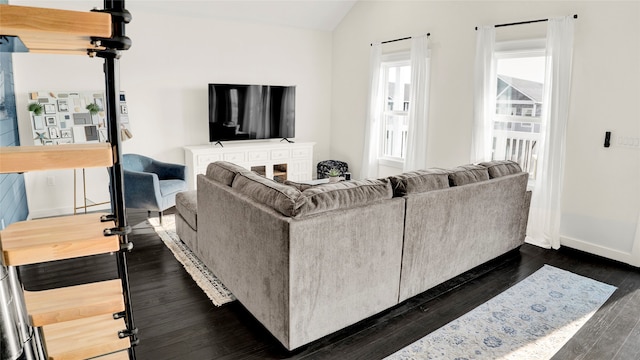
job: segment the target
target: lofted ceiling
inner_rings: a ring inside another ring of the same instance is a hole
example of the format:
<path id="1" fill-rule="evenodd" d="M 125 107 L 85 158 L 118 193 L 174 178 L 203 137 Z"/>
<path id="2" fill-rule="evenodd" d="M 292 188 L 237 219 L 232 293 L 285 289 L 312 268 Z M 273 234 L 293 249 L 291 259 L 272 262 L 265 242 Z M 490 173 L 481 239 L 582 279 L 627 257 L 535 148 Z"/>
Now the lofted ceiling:
<path id="1" fill-rule="evenodd" d="M 285 1 L 263 0 L 186 0 L 182 1 L 174 0 L 170 1 L 166 0 L 161 1 L 143 0 L 129 0 L 128 3 L 134 3 L 136 9 L 165 14 L 193 17 L 205 17 L 223 20 L 249 22 L 303 28 L 326 31 L 332 31 L 355 4 L 357 0 L 289 0 Z"/>

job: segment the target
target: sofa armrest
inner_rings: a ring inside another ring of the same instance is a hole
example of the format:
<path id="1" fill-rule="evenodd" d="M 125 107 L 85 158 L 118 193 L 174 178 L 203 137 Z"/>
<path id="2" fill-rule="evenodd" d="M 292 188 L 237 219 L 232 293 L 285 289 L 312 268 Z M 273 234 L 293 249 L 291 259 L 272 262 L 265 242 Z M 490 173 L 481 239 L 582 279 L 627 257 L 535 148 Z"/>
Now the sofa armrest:
<path id="1" fill-rule="evenodd" d="M 162 197 L 160 193 L 160 189 L 158 175 L 151 173 L 127 170 L 123 170 L 125 201 L 125 206 L 129 208 L 143 209 L 160 211 L 159 204 L 161 204 Z"/>

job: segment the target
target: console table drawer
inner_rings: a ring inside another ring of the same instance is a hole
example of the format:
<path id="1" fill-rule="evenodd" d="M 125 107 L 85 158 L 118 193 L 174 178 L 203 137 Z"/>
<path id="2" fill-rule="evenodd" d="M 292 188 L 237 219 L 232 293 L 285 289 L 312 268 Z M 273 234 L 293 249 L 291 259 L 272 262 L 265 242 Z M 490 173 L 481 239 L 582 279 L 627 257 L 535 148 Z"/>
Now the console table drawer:
<path id="1" fill-rule="evenodd" d="M 220 154 L 208 154 L 204 155 L 199 155 L 198 157 L 197 164 L 200 166 L 204 165 L 208 165 L 210 163 L 220 160 Z"/>
<path id="2" fill-rule="evenodd" d="M 248 154 L 248 160 L 252 162 L 255 161 L 261 161 L 268 160 L 269 156 L 268 152 L 266 151 L 249 151 Z"/>
<path id="3" fill-rule="evenodd" d="M 311 156 L 311 148 L 300 148 L 296 149 L 293 149 L 292 152 L 292 157 L 295 158 L 306 158 Z"/>
<path id="4" fill-rule="evenodd" d="M 290 157 L 290 151 L 287 149 L 276 149 L 271 151 L 271 158 L 274 160 L 285 159 Z"/>
<path id="5" fill-rule="evenodd" d="M 245 153 L 243 152 L 237 152 L 235 153 L 225 153 L 224 156 L 224 161 L 235 162 L 244 162 L 245 160 Z"/>

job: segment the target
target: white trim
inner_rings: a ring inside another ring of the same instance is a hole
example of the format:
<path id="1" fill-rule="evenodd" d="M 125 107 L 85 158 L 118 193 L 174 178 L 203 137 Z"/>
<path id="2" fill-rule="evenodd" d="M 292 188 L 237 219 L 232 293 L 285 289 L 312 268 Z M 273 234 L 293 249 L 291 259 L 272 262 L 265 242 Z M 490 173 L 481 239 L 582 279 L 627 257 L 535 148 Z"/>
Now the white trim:
<path id="1" fill-rule="evenodd" d="M 560 240 L 561 245 L 587 252 L 593 254 L 629 264 L 635 266 L 640 266 L 637 260 L 634 264 L 633 254 L 614 249 L 600 245 L 595 244 L 581 240 L 561 235 Z"/>
<path id="2" fill-rule="evenodd" d="M 497 58 L 522 57 L 527 57 L 540 56 L 541 53 L 544 57 L 546 46 L 546 39 L 531 39 L 527 40 L 517 40 L 496 42 L 494 50 Z"/>
<path id="3" fill-rule="evenodd" d="M 639 213 L 639 218 L 637 224 L 634 243 L 632 250 L 630 264 L 637 267 L 640 267 L 640 215 Z"/>
<path id="4" fill-rule="evenodd" d="M 383 166 L 392 167 L 396 168 L 403 169 L 404 164 L 404 160 L 394 159 L 387 157 L 382 157 L 378 159 L 378 164 Z"/>
<path id="5" fill-rule="evenodd" d="M 381 63 L 383 64 L 406 63 L 410 63 L 410 52 L 408 51 L 402 51 L 398 52 L 395 52 L 382 54 L 381 59 Z"/>

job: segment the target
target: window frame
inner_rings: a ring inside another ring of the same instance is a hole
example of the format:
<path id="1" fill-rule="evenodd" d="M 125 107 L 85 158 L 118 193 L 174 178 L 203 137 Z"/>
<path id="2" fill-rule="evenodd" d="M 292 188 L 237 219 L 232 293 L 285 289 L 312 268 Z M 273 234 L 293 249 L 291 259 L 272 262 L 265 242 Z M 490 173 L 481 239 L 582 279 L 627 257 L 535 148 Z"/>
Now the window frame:
<path id="1" fill-rule="evenodd" d="M 408 120 L 409 111 L 387 110 L 389 92 L 387 86 L 389 82 L 388 69 L 392 67 L 407 66 L 411 67 L 410 51 L 402 51 L 382 55 L 380 65 L 383 76 L 384 92 L 383 96 L 384 100 L 384 107 L 380 115 L 380 120 L 378 156 L 378 162 L 380 165 L 398 168 L 403 168 L 405 159 L 403 157 L 389 156 L 384 154 L 384 148 L 386 144 L 385 137 L 386 133 L 385 131 L 386 117 L 390 115 L 393 116 L 405 116 Z"/>

